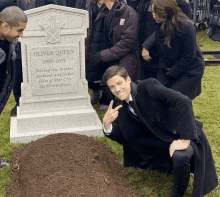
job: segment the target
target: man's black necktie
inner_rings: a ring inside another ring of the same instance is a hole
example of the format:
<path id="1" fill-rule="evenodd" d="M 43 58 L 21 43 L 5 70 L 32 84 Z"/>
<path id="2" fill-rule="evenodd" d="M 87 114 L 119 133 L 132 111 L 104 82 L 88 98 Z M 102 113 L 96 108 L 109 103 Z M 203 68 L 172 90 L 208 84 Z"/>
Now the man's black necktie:
<path id="1" fill-rule="evenodd" d="M 129 104 L 131 107 L 133 109 L 134 113 L 133 112 L 131 112 L 131 110 L 128 108 L 129 113 L 132 117 L 140 122 L 142 121 L 139 118 L 137 114 L 137 110 L 134 104 L 134 101 L 129 101 Z M 136 113 L 134 114 L 134 113 Z M 136 114 L 136 115 L 135 115 Z"/>
<path id="2" fill-rule="evenodd" d="M 129 105 L 131 106 L 135 113 L 136 115 L 136 108 L 134 104 L 134 101 L 129 101 Z"/>

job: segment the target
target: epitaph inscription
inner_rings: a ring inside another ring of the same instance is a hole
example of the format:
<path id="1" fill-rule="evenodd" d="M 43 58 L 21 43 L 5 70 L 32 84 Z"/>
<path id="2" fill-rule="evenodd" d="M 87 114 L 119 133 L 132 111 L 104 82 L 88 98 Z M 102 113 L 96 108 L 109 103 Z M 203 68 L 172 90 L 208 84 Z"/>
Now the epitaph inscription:
<path id="1" fill-rule="evenodd" d="M 77 81 L 79 78 L 77 74 L 78 72 L 77 68 L 79 67 L 78 64 L 77 49 L 76 45 L 64 45 L 66 46 L 35 47 L 30 49 L 31 59 L 30 57 L 31 63 L 32 91 L 32 95 L 41 95 L 65 93 L 76 92 L 78 91 L 77 85 Z"/>

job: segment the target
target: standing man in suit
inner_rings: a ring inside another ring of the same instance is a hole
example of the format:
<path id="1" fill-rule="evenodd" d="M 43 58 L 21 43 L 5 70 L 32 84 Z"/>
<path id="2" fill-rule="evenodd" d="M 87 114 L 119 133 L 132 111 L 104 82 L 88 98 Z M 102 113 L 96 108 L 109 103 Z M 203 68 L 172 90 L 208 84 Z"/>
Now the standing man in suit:
<path id="1" fill-rule="evenodd" d="M 112 110 L 113 101 L 112 100 L 107 111 L 103 118 L 103 127 L 105 135 L 111 139 L 123 145 L 124 151 L 124 165 L 145 168 L 152 170 L 166 168 L 171 168 L 173 172 L 173 186 L 170 193 L 171 197 L 182 197 L 188 185 L 190 177 L 190 172 L 194 172 L 194 178 L 193 197 L 201 197 L 216 187 L 218 183 L 210 147 L 205 135 L 202 130 L 202 123 L 194 119 L 193 112 L 191 105 L 191 100 L 186 96 L 178 92 L 163 86 L 158 80 L 151 78 L 133 83 L 127 72 L 124 68 L 117 66 L 112 66 L 103 74 L 103 80 L 108 86 L 113 94 L 120 99 L 122 103 Z"/>
<path id="2" fill-rule="evenodd" d="M 12 87 L 13 89 L 15 70 L 15 62 L 16 56 L 15 52 L 14 43 L 17 39 L 23 35 L 23 32 L 26 27 L 27 21 L 27 17 L 23 11 L 19 8 L 15 6 L 11 6 L 2 10 L 0 14 L 0 115 L 6 104 L 11 93 Z M 9 165 L 9 163 L 0 158 L 0 167 Z"/>

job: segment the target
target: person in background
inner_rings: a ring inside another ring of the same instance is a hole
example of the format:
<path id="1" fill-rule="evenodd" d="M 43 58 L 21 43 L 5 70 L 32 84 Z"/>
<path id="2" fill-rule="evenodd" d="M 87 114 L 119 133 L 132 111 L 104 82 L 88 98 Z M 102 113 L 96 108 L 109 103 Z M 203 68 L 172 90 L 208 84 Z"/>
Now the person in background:
<path id="1" fill-rule="evenodd" d="M 159 57 L 159 70 L 156 78 L 164 85 L 169 88 L 176 90 L 187 96 L 191 99 L 193 99 L 201 93 L 201 80 L 204 70 L 205 63 L 201 52 L 196 42 L 196 30 L 193 23 L 180 9 L 177 4 L 176 0 L 162 1 L 164 0 L 152 0 L 152 9 L 153 17 L 156 22 L 155 31 L 143 44 L 142 57 L 148 62 L 151 58 L 148 51 L 152 48 L 156 46 L 158 51 Z"/>
<path id="2" fill-rule="evenodd" d="M 129 6 L 123 1 L 119 2 L 116 0 L 103 0 L 102 2 L 105 6 L 99 12 L 92 25 L 92 30 L 90 34 L 89 43 L 89 56 L 88 60 L 86 64 L 86 77 L 89 83 L 97 84 L 97 88 L 92 87 L 91 103 L 100 102 L 100 110 L 107 110 L 110 101 L 114 98 L 107 86 L 102 82 L 100 82 L 103 74 L 107 68 L 112 66 L 116 64 L 126 68 L 131 76 L 132 80 L 136 81 L 140 76 L 140 66 L 137 35 L 138 31 L 138 14 Z"/>
<path id="3" fill-rule="evenodd" d="M 16 55 L 15 50 L 14 43 L 17 39 L 23 35 L 23 32 L 26 27 L 27 21 L 27 17 L 23 11 L 19 8 L 15 6 L 9 6 L 2 10 L 0 14 L 0 115 L 7 102 L 14 84 L 15 68 L 15 63 Z M 2 159 L 0 159 L 0 166 L 7 166 L 10 164 Z"/>
<path id="4" fill-rule="evenodd" d="M 142 45 L 147 38 L 155 31 L 155 22 L 152 15 L 151 0 L 127 0 L 128 5 L 134 8 L 137 12 L 139 16 L 139 37 L 138 35 L 139 41 L 139 50 L 142 51 Z M 140 52 L 140 57 L 142 69 L 143 71 L 142 78 L 146 79 L 151 77 L 156 78 L 157 74 L 159 70 L 159 58 L 158 53 L 156 45 L 155 47 L 152 47 L 149 51 L 151 58 L 151 59 L 147 61 L 142 57 Z M 177 4 L 178 6 L 182 11 L 184 13 L 190 18 L 191 18 L 191 8 L 189 4 L 184 0 L 177 0 Z"/>
<path id="5" fill-rule="evenodd" d="M 218 181 L 211 151 L 208 141 L 202 130 L 202 123 L 194 118 L 191 101 L 188 97 L 174 90 L 167 88 L 161 84 L 158 80 L 151 78 L 144 80 L 139 80 L 135 83 L 132 82 L 130 77 L 125 69 L 119 66 L 112 66 L 106 70 L 103 76 L 103 81 L 107 84 L 111 91 L 120 101 L 116 108 L 112 109 L 113 103 L 112 100 L 103 118 L 103 130 L 105 135 L 109 138 L 123 145 L 123 150 L 124 166 L 128 167 L 132 166 L 144 169 L 155 170 L 169 174 L 173 173 L 173 185 L 170 194 L 171 197 L 182 197 L 186 191 L 189 181 L 191 172 L 194 173 L 193 197 L 201 197 L 211 191 L 218 185 Z"/>
<path id="6" fill-rule="evenodd" d="M 92 104 L 98 103 L 99 101 L 101 106 L 102 102 L 102 100 L 100 103 L 101 97 L 102 97 L 102 93 L 100 85 L 102 74 L 103 76 L 103 72 L 100 68 L 90 67 L 92 66 L 90 61 L 89 56 L 90 55 L 92 50 L 97 52 L 100 48 L 104 46 L 104 44 L 101 38 L 100 37 L 101 42 L 97 42 L 95 37 L 97 34 L 99 35 L 103 33 L 96 29 L 101 28 L 102 27 L 93 27 L 94 25 L 95 20 L 98 15 L 98 13 L 106 6 L 102 3 L 105 1 L 101 0 L 88 0 L 87 9 L 89 12 L 89 27 L 86 42 L 86 70 L 86 77 L 88 81 L 88 88 L 92 90 L 92 94 L 90 98 L 91 105 Z M 106 66 L 102 62 L 103 67 L 107 67 Z M 94 35 L 93 37 L 91 36 Z M 97 38 L 99 37 L 98 35 Z"/>

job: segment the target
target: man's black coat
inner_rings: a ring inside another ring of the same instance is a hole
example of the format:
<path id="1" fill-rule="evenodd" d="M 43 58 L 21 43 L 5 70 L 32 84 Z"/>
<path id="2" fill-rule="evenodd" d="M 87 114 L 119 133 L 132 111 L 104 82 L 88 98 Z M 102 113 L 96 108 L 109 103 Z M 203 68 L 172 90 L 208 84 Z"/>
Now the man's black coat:
<path id="1" fill-rule="evenodd" d="M 14 43 L 10 43 L 6 40 L 2 41 L 0 41 L 0 48 L 4 51 L 6 55 L 6 59 L 0 64 L 0 115 L 7 102 L 14 84 L 15 70 L 15 62 L 16 56 L 15 52 Z"/>
<path id="2" fill-rule="evenodd" d="M 143 81 L 139 81 L 135 84 L 131 82 L 131 92 L 137 111 L 136 110 L 138 116 L 145 125 L 149 128 L 152 133 L 164 142 L 171 143 L 175 140 L 180 139 L 189 139 L 194 150 L 194 155 L 193 160 L 194 166 L 194 178 L 193 197 L 199 197 L 209 192 L 216 187 L 218 183 L 210 147 L 205 135 L 202 130 L 202 123 L 194 119 L 193 111 L 191 105 L 191 100 L 187 97 L 176 91 L 165 87 L 157 80 L 151 78 Z M 135 144 L 141 144 L 143 145 L 157 147 L 157 145 L 147 137 L 143 130 L 136 130 L 130 122 L 127 107 L 127 101 L 122 102 L 123 107 L 119 111 L 119 115 L 117 119 L 117 123 L 113 123 L 113 128 L 111 134 L 106 136 L 110 138 L 110 139 L 118 141 L 123 140 Z"/>
<path id="3" fill-rule="evenodd" d="M 155 26 L 155 32 L 144 42 L 143 47 L 148 50 L 156 44 L 158 50 L 159 56 L 159 64 L 160 70 L 158 73 L 157 78 L 161 83 L 170 88 L 180 92 L 185 95 L 192 99 L 193 99 L 201 93 L 201 79 L 204 71 L 205 63 L 203 58 L 202 53 L 198 46 L 196 42 L 196 33 L 195 29 L 194 24 L 184 18 L 179 24 L 180 31 L 175 34 L 171 41 L 171 48 L 163 44 L 163 40 L 164 38 L 161 34 L 161 23 L 157 23 Z"/>

